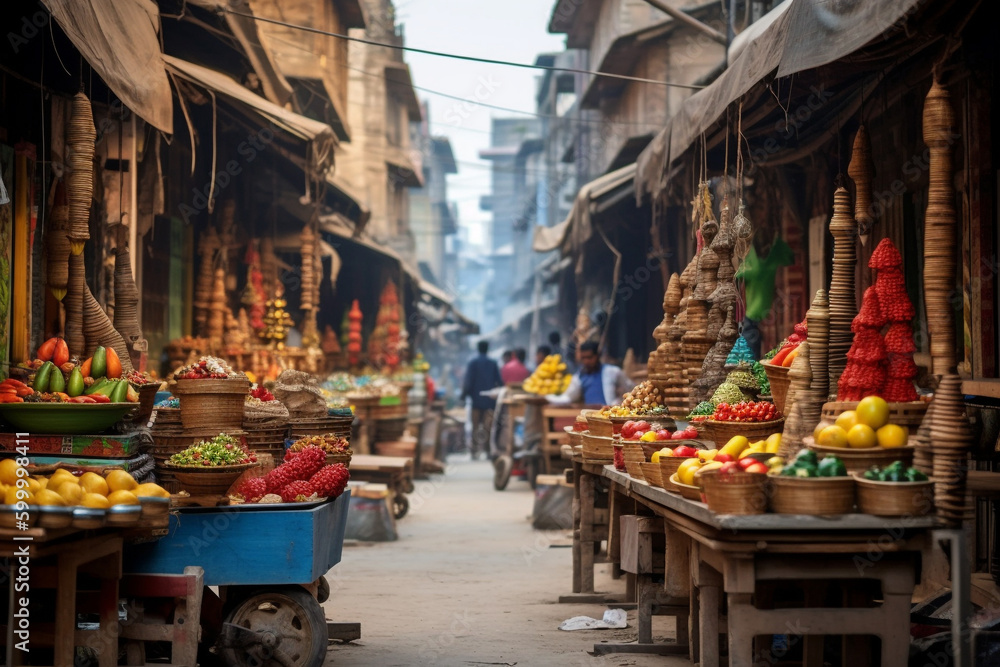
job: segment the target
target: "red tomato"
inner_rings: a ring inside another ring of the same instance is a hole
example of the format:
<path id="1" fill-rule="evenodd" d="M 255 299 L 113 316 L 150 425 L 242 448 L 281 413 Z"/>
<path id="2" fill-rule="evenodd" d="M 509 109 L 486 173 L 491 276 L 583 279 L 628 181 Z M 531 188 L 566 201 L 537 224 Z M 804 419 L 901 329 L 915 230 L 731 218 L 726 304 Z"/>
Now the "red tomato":
<path id="1" fill-rule="evenodd" d="M 757 462 L 756 460 L 749 456 L 743 458 L 738 460 L 738 464 L 741 469 L 746 470 L 750 466 Z"/>
<path id="2" fill-rule="evenodd" d="M 745 472 L 750 473 L 760 473 L 764 474 L 768 473 L 768 467 L 763 463 L 754 460 L 754 463 L 745 468 Z"/>
<path id="3" fill-rule="evenodd" d="M 665 429 L 658 429 L 656 433 L 657 440 L 668 440 L 672 438 L 672 433 Z"/>

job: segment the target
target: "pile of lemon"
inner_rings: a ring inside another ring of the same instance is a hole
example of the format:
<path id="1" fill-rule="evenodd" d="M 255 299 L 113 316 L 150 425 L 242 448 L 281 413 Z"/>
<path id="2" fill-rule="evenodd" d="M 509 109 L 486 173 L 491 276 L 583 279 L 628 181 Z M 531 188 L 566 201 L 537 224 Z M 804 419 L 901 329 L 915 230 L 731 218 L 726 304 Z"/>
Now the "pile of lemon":
<path id="1" fill-rule="evenodd" d="M 879 396 L 868 396 L 861 400 L 855 409 L 843 412 L 836 419 L 834 424 L 823 422 L 817 425 L 814 431 L 814 439 L 818 446 L 865 449 L 878 447 L 885 448 L 896 448 L 906 446 L 908 439 L 908 429 L 899 425 L 890 423 L 890 411 L 888 403 Z"/>
<path id="2" fill-rule="evenodd" d="M 139 484 L 126 470 L 113 470 L 104 475 L 88 471 L 79 477 L 61 467 L 48 476 L 30 475 L 13 459 L 0 459 L 0 497 L 4 504 L 12 505 L 22 501 L 29 505 L 44 506 L 84 507 L 105 509 L 117 505 L 140 505 L 140 497 L 169 498 L 170 493 L 155 483 Z"/>
<path id="3" fill-rule="evenodd" d="M 561 355 L 555 354 L 547 356 L 523 384 L 523 389 L 530 393 L 542 395 L 560 394 L 565 392 L 570 384 L 571 376 L 566 373 L 566 364 L 562 362 Z"/>

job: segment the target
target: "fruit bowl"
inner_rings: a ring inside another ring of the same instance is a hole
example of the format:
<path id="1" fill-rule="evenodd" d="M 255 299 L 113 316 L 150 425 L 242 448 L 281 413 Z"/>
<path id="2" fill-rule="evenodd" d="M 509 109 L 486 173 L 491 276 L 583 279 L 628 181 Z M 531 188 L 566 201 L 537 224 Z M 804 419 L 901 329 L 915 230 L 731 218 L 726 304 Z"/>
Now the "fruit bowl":
<path id="1" fill-rule="evenodd" d="M 110 428 L 136 407 L 136 403 L 79 404 L 67 403 L 0 403 L 0 419 L 19 431 L 50 435 L 97 434 Z"/>
<path id="2" fill-rule="evenodd" d="M 702 492 L 700 487 L 686 484 L 680 482 L 676 472 L 670 476 L 666 490 L 676 493 L 689 500 L 702 501 Z"/>
<path id="3" fill-rule="evenodd" d="M 168 461 L 163 464 L 164 469 L 172 473 L 180 486 L 192 495 L 223 495 L 244 472 L 259 465 L 257 462 L 223 466 L 181 466 L 173 464 Z"/>
<path id="4" fill-rule="evenodd" d="M 816 444 L 812 436 L 803 437 L 803 442 L 808 449 L 815 452 L 820 460 L 829 456 L 836 456 L 842 460 L 849 473 L 856 472 L 863 472 L 875 465 L 882 467 L 897 460 L 902 462 L 908 467 L 912 465 L 915 449 L 914 445 L 892 448 L 885 448 L 877 446 L 868 448 L 833 447 Z"/>

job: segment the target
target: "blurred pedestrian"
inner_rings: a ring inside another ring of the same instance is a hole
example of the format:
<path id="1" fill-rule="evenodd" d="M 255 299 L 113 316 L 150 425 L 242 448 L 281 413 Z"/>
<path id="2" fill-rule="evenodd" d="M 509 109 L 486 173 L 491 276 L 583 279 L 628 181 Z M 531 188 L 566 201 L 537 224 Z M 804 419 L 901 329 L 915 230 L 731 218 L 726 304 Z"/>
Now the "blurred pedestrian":
<path id="1" fill-rule="evenodd" d="M 579 352 L 580 368 L 572 377 L 567 391 L 560 395 L 548 397 L 550 403 L 559 405 L 580 404 L 599 407 L 617 404 L 623 394 L 627 392 L 633 387 L 633 383 L 618 366 L 601 362 L 599 345 L 591 340 L 580 345 Z"/>
<path id="2" fill-rule="evenodd" d="M 505 363 L 501 370 L 501 376 L 502 380 L 505 385 L 520 384 L 530 376 L 530 372 L 524 364 L 526 356 L 526 351 L 522 348 L 518 348 L 513 351 L 512 359 Z"/>
<path id="3" fill-rule="evenodd" d="M 477 344 L 478 355 L 470 361 L 466 369 L 461 398 L 464 402 L 466 398 L 471 399 L 471 439 L 469 449 L 474 458 L 488 453 L 494 410 L 496 399 L 481 394 L 503 385 L 499 368 L 496 362 L 488 357 L 489 343 L 484 340 Z"/>
<path id="4" fill-rule="evenodd" d="M 536 349 L 535 358 L 535 368 L 539 367 L 545 360 L 549 356 L 553 354 L 552 348 L 547 345 L 541 345 Z"/>

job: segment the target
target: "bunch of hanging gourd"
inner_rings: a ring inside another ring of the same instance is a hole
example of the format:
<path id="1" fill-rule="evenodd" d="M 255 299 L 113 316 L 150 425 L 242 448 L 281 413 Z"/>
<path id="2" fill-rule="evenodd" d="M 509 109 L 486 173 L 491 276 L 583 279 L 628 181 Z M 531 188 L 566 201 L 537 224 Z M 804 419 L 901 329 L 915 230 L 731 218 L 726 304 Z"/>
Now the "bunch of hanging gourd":
<path id="1" fill-rule="evenodd" d="M 121 361 L 124 373 L 133 370 L 130 354 L 123 337 L 117 330 L 86 284 L 83 252 L 89 236 L 90 205 L 93 197 L 93 167 L 96 133 L 90 100 L 82 92 L 73 97 L 66 136 L 69 172 L 66 179 L 69 212 L 67 235 L 70 247 L 68 278 L 65 295 L 66 315 L 65 333 L 70 352 L 81 359 L 90 356 L 98 346 L 113 348 Z M 122 280 L 123 300 L 127 305 L 132 297 L 137 305 L 139 294 L 129 295 L 127 287 Z M 135 322 L 122 323 L 130 331 L 138 331 L 137 312 L 133 310 Z M 118 271 L 119 261 L 116 256 L 116 298 L 119 290 Z M 134 281 L 130 287 L 135 290 Z M 126 306 L 126 319 L 129 312 Z"/>

